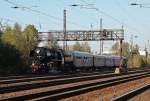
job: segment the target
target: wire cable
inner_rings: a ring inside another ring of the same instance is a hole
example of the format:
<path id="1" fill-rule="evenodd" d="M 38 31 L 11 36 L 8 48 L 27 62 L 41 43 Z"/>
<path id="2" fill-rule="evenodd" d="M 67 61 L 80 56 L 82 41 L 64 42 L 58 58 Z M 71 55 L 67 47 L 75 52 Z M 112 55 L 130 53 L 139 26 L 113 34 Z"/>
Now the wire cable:
<path id="1" fill-rule="evenodd" d="M 115 4 L 119 6 L 116 6 L 124 12 L 123 14 L 129 18 L 127 19 L 131 19 L 132 23 L 134 21 L 137 25 L 141 25 L 141 27 L 146 26 L 142 23 L 138 24 L 140 23 L 136 23 L 138 22 L 134 16 L 133 18 L 133 15 L 128 12 L 123 6 L 124 5 L 120 5 L 122 4 L 117 0 L 115 0 L 113 1 L 117 3 Z M 126 26 L 130 28 L 128 29 L 131 29 L 137 32 L 137 33 L 141 33 L 138 29 L 128 25 Z M 125 15 L 125 13 L 126 13 L 126 14 Z M 147 29 L 148 29 L 148 28 L 147 27 Z"/>
<path id="2" fill-rule="evenodd" d="M 130 26 L 127 24 L 123 22 L 122 22 L 116 18 L 110 15 L 96 7 L 95 6 L 95 10 L 100 13 L 110 18 L 116 22 L 122 25 L 127 27 L 132 30 L 136 31 L 138 34 L 139 32 L 142 33 L 139 31 L 135 28 L 131 26 Z M 89 3 L 84 0 L 79 0 L 84 3 L 89 4 Z"/>
<path id="3" fill-rule="evenodd" d="M 24 6 L 16 3 L 9 0 L 3 0 L 6 2 L 15 6 L 14 8 L 20 8 L 28 10 L 39 14 L 42 15 L 46 16 L 58 21 L 58 20 L 62 21 L 64 20 L 58 17 L 54 16 L 53 16 L 44 12 L 38 10 L 32 9 L 29 7 Z M 79 26 L 85 28 L 89 28 L 87 27 L 82 25 L 69 21 L 67 22 L 73 25 Z"/>

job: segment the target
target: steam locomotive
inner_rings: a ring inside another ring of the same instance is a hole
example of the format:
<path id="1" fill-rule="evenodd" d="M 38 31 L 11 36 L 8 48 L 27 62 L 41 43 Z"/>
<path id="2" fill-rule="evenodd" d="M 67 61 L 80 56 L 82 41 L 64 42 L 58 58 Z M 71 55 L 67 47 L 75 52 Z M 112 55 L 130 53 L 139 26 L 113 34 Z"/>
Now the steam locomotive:
<path id="1" fill-rule="evenodd" d="M 122 69 L 126 69 L 127 67 L 127 59 L 124 57 L 117 56 L 113 55 L 94 55 L 90 53 L 86 52 L 74 51 L 65 51 L 61 49 L 50 49 L 42 47 L 38 47 L 36 48 L 30 52 L 30 55 L 32 62 L 31 66 L 32 72 L 54 72 L 58 71 L 65 72 L 71 71 L 73 72 L 79 70 L 89 70 L 106 69 L 114 69 L 117 67 L 121 67 Z"/>

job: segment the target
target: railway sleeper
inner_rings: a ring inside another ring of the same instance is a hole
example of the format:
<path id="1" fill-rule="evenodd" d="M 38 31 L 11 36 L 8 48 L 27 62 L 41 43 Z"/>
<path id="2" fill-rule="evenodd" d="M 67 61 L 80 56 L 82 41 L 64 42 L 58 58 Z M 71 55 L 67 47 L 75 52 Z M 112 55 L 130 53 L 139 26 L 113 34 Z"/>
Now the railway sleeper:
<path id="1" fill-rule="evenodd" d="M 44 97 L 49 96 L 45 99 L 54 100 L 56 100 L 64 98 L 70 96 L 72 96 L 87 92 L 92 91 L 97 89 L 106 87 L 121 83 L 128 82 L 126 81 L 134 80 L 149 76 L 150 74 L 148 73 L 145 74 L 135 75 L 128 77 L 122 77 L 121 79 L 121 77 L 113 79 L 101 81 L 99 82 L 95 82 L 82 85 L 84 84 L 82 84 L 76 85 L 78 86 L 69 87 L 61 89 L 50 90 L 45 92 L 38 93 L 36 92 L 28 95 L 16 96 L 6 99 L 4 100 L 11 101 L 13 100 L 17 101 L 22 100 L 34 99 L 38 97 Z M 72 93 L 69 93 L 70 92 Z"/>

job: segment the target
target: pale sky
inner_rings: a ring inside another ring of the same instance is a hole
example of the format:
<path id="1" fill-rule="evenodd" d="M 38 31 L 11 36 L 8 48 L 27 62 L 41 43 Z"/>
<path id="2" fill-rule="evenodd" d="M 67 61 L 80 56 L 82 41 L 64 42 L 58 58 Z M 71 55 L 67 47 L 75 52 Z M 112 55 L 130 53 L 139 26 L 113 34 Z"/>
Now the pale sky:
<path id="1" fill-rule="evenodd" d="M 148 40 L 150 40 L 150 33 L 149 35 L 150 29 L 150 22 L 149 24 L 150 18 L 150 8 L 140 8 L 140 6 L 132 6 L 129 4 L 133 3 L 146 4 L 147 7 L 150 7 L 150 1 L 148 0 L 0 0 L 0 8 L 1 6 L 0 13 L 0 21 L 3 23 L 7 22 L 7 23 L 12 25 L 16 22 L 18 22 L 21 26 L 25 26 L 27 24 L 34 24 L 39 31 L 60 30 L 64 29 L 63 28 L 63 10 L 66 9 L 67 11 L 67 29 L 69 30 L 74 29 L 72 30 L 83 29 L 91 29 L 91 24 L 93 25 L 92 29 L 98 29 L 99 27 L 99 19 L 103 17 L 103 28 L 106 29 L 117 29 L 121 28 L 122 24 L 124 26 L 125 34 L 125 40 L 123 41 L 127 41 L 130 42 L 131 36 L 133 33 L 133 36 L 137 36 L 137 38 L 133 37 L 134 45 L 135 43 L 139 45 L 141 49 L 144 49 L 146 45 L 150 51 L 150 44 L 148 44 Z M 87 9 L 79 7 L 71 7 L 72 4 L 84 5 L 91 4 L 87 6 L 90 7 L 98 8 L 100 12 L 95 11 L 97 10 L 91 9 Z M 99 51 L 99 42 L 91 42 L 90 44 L 92 48 L 92 50 L 97 51 Z M 105 50 L 109 50 L 109 47 L 115 42 L 105 42 L 104 47 Z M 23 8 L 17 9 L 11 8 L 16 5 L 21 7 Z M 27 9 L 22 7 L 27 7 L 33 9 L 31 10 Z M 40 11 L 40 13 L 32 11 L 33 10 Z M 10 1 L 14 3 L 9 3 L 6 1 Z"/>

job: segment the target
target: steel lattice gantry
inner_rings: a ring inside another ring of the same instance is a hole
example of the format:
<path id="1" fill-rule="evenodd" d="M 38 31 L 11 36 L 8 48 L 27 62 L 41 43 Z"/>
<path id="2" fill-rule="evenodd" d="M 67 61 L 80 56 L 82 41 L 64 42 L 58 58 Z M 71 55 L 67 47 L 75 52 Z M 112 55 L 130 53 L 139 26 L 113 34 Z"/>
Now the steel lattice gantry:
<path id="1" fill-rule="evenodd" d="M 58 41 L 93 41 L 108 40 L 124 40 L 124 30 L 122 29 L 105 29 L 101 30 L 70 30 L 66 31 L 66 33 L 63 32 L 65 31 L 56 31 L 52 30 L 54 31 L 43 32 L 39 32 L 37 38 L 38 36 L 38 40 L 41 41 L 47 40 L 49 41 L 54 39 Z"/>
<path id="2" fill-rule="evenodd" d="M 39 32 L 37 36 L 38 37 L 38 41 L 51 41 L 55 40 L 58 41 L 62 41 L 64 42 L 63 47 L 64 50 L 67 50 L 67 41 L 96 41 L 107 40 L 105 41 L 110 40 L 119 40 L 120 42 L 120 64 L 122 60 L 122 45 L 124 38 L 124 30 L 122 29 L 104 29 L 102 30 L 75 30 L 59 31 L 55 31 L 43 32 Z M 119 68 L 122 68 L 122 65 L 120 65 Z"/>

